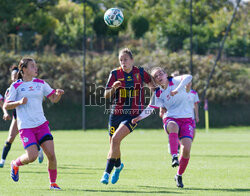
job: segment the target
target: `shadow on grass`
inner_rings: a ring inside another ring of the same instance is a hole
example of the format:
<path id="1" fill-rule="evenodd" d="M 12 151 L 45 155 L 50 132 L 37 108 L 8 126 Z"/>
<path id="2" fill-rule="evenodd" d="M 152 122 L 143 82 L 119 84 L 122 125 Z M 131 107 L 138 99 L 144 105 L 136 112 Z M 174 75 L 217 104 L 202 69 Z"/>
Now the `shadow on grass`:
<path id="1" fill-rule="evenodd" d="M 185 188 L 185 190 L 199 190 L 204 191 L 202 190 L 207 191 L 215 191 L 230 192 L 250 192 L 250 189 L 246 188 L 247 189 L 243 188 L 230 188 L 232 189 L 228 188 Z"/>
<path id="2" fill-rule="evenodd" d="M 179 192 L 177 192 L 164 190 L 160 191 L 159 190 L 153 191 L 140 191 L 124 190 L 105 190 L 101 189 L 99 190 L 83 189 L 68 189 L 66 190 L 73 191 L 82 191 L 86 192 L 101 193 L 125 193 L 130 194 L 128 193 L 135 194 L 133 193 L 140 194 L 152 194 L 154 193 L 165 194 L 163 193 L 168 194 L 183 194 Z"/>
<path id="3" fill-rule="evenodd" d="M 185 191 L 189 190 L 204 191 L 215 191 L 230 192 L 250 192 L 250 189 L 246 188 L 247 189 L 243 188 L 230 188 L 232 189 L 228 188 L 184 188 L 182 189 L 177 189 L 180 190 L 187 190 Z M 151 186 L 140 186 L 138 187 L 144 188 L 148 188 L 163 189 L 174 189 L 172 188 L 165 187 Z"/>
<path id="4" fill-rule="evenodd" d="M 93 173 L 89 172 L 75 172 L 77 173 L 70 172 L 60 171 L 61 174 L 65 174 L 76 175 L 91 175 L 95 174 L 92 172 Z M 33 174 L 31 173 L 38 174 L 48 174 L 48 172 L 33 171 L 23 171 L 20 173 L 30 173 Z"/>
<path id="5" fill-rule="evenodd" d="M 250 155 L 207 155 L 195 154 L 190 155 L 193 157 L 212 157 L 215 158 L 213 157 L 222 158 L 250 158 Z"/>

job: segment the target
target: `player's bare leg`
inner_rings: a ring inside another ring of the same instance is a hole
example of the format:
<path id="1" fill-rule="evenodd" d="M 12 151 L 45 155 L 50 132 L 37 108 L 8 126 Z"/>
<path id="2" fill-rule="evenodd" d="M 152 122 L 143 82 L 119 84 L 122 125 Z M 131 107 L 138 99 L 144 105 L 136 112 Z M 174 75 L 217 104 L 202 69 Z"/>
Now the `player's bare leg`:
<path id="1" fill-rule="evenodd" d="M 120 149 L 120 144 L 123 138 L 127 136 L 130 132 L 130 131 L 126 125 L 122 124 L 121 124 L 116 131 L 112 137 L 110 144 L 110 149 L 108 155 L 107 166 L 105 171 L 101 180 L 102 183 L 107 184 L 108 184 L 109 176 L 115 165 L 116 167 L 116 169 L 114 177 L 112 175 L 112 182 L 113 184 L 117 182 L 119 178 L 120 171 L 122 170 L 124 166 L 120 161 L 121 154 Z M 117 161 L 118 163 L 119 161 L 119 167 L 118 165 Z"/>

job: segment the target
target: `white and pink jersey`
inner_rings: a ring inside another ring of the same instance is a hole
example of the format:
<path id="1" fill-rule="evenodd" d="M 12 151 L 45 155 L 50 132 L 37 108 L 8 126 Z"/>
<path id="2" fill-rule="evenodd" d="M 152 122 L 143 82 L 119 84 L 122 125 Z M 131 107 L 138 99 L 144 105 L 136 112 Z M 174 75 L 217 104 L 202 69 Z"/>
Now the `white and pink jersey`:
<path id="1" fill-rule="evenodd" d="M 168 86 L 165 90 L 161 88 L 156 89 L 149 105 L 149 107 L 155 108 L 164 107 L 168 110 L 167 111 L 164 115 L 163 118 L 169 117 L 176 118 L 191 118 L 192 114 L 193 106 L 191 106 L 188 99 L 188 95 L 186 91 L 185 86 L 192 80 L 192 76 L 190 75 L 181 75 L 183 76 L 179 76 L 172 78 L 170 76 Z M 175 90 L 178 89 L 178 93 L 176 95 L 172 96 L 170 94 L 171 91 Z"/>
<path id="2" fill-rule="evenodd" d="M 47 121 L 44 115 L 42 104 L 44 96 L 48 97 L 55 93 L 55 90 L 50 87 L 45 81 L 35 78 L 33 78 L 32 81 L 26 82 L 19 80 L 11 84 L 10 88 L 6 94 L 5 101 L 7 102 L 11 102 L 18 101 L 25 97 L 28 99 L 27 103 L 16 107 L 17 115 L 18 129 L 32 128 L 37 127 L 41 125 L 45 122 Z"/>
<path id="3" fill-rule="evenodd" d="M 0 101 L 3 100 L 3 97 L 0 93 Z"/>
<path id="4" fill-rule="evenodd" d="M 198 93 L 194 90 L 191 89 L 187 94 L 188 94 L 188 99 L 191 106 L 193 106 L 192 111 L 192 119 L 195 119 L 194 107 L 195 103 L 199 103 L 200 101 L 199 100 Z"/>

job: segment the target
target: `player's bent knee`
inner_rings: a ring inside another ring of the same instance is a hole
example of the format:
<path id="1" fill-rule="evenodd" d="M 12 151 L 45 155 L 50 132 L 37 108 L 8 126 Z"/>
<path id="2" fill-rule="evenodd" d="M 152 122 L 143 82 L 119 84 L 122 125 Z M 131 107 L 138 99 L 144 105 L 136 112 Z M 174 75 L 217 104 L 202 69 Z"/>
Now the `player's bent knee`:
<path id="1" fill-rule="evenodd" d="M 174 122 L 169 122 L 167 126 L 167 129 L 169 133 L 178 133 L 178 125 Z"/>

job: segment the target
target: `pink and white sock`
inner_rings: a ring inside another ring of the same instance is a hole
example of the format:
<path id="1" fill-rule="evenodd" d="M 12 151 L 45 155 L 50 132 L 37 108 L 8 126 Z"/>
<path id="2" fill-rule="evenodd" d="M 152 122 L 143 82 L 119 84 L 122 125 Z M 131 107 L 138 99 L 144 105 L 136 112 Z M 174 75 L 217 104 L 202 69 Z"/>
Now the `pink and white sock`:
<path id="1" fill-rule="evenodd" d="M 13 163 L 14 165 L 18 167 L 24 165 L 20 160 L 20 158 L 17 158 Z"/>
<path id="2" fill-rule="evenodd" d="M 51 185 L 52 183 L 56 183 L 57 175 L 57 169 L 48 169 L 48 171 Z"/>
<path id="3" fill-rule="evenodd" d="M 179 167 L 177 173 L 177 175 L 182 175 L 184 172 L 188 164 L 190 158 L 185 158 L 182 156 L 181 155 L 179 162 Z"/>
<path id="4" fill-rule="evenodd" d="M 177 155 L 178 153 L 178 145 L 179 141 L 178 137 L 178 133 L 171 133 L 170 132 L 169 137 L 170 151 L 173 156 L 174 154 Z"/>

